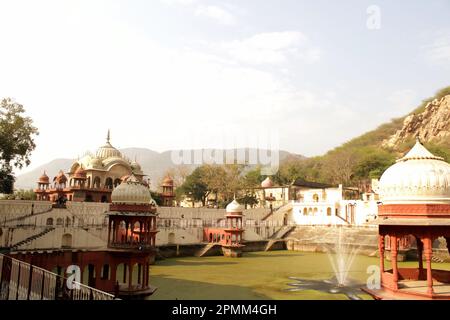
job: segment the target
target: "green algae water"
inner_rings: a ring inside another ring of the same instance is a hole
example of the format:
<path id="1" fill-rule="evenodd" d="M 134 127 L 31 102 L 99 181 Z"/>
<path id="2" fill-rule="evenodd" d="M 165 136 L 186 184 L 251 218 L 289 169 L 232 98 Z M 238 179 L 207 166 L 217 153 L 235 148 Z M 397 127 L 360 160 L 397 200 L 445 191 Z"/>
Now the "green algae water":
<path id="1" fill-rule="evenodd" d="M 150 283 L 158 288 L 154 295 L 148 298 L 152 300 L 164 299 L 173 300 L 177 299 L 210 300 L 245 299 L 253 300 L 266 299 L 316 299 L 325 300 L 348 299 L 347 295 L 314 290 L 305 290 L 293 292 L 287 291 L 291 282 L 290 277 L 314 280 L 327 280 L 333 277 L 334 273 L 326 254 L 320 253 L 307 253 L 295 251 L 273 251 L 269 252 L 261 252 L 245 253 L 242 258 L 227 258 L 223 256 L 172 258 L 156 262 L 151 268 L 150 275 Z M 360 283 L 363 288 L 369 276 L 366 269 L 372 265 L 379 266 L 379 258 L 357 255 L 349 271 L 348 277 L 355 283 Z M 436 265 L 441 269 L 450 270 L 450 263 L 440 263 Z M 412 261 L 398 264 L 402 266 L 416 266 L 417 262 Z M 358 295 L 362 299 L 372 299 L 361 291 Z M 386 260 L 386 267 L 389 268 L 389 262 Z"/>

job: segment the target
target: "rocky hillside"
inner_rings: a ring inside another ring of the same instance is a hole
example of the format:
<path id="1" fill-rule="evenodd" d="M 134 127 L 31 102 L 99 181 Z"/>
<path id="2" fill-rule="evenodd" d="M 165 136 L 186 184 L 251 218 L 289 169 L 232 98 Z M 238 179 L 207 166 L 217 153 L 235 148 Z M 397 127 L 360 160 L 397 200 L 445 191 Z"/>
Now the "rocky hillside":
<path id="1" fill-rule="evenodd" d="M 359 186 L 363 188 L 369 184 L 371 179 L 380 178 L 381 174 L 400 157 L 414 145 L 417 136 L 431 152 L 450 162 L 450 86 L 437 92 L 433 97 L 426 99 L 410 113 L 404 117 L 394 119 L 381 125 L 377 128 L 353 139 L 327 152 L 326 154 L 301 161 L 295 161 L 287 162 L 281 166 L 279 174 L 276 178 L 277 182 L 284 183 L 300 178 L 311 181 L 336 184 L 341 183 L 348 186 Z"/>
<path id="2" fill-rule="evenodd" d="M 438 143 L 445 142 L 450 140 L 450 95 L 446 95 L 440 99 L 435 99 L 432 101 L 427 103 L 423 112 L 411 114 L 404 119 L 402 128 L 389 138 L 383 141 L 383 146 L 386 147 L 396 149 L 404 143 L 416 137 L 420 138 L 421 141 Z"/>

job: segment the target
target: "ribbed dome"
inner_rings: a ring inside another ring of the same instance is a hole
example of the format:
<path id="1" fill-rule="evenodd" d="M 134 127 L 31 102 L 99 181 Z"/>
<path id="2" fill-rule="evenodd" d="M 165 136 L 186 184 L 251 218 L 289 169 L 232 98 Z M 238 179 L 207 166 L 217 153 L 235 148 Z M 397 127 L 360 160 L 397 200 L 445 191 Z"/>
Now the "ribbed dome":
<path id="1" fill-rule="evenodd" d="M 174 181 L 173 180 L 170 176 L 166 176 L 163 181 L 162 184 L 163 187 L 172 187 L 174 185 Z"/>
<path id="2" fill-rule="evenodd" d="M 379 187 L 381 200 L 386 203 L 428 202 L 426 203 L 440 202 L 450 202 L 450 164 L 444 161 L 443 158 L 435 156 L 430 152 L 418 141 L 417 141 L 414 147 L 403 157 L 385 171 L 380 179 Z"/>
<path id="3" fill-rule="evenodd" d="M 49 184 L 49 178 L 45 171 L 44 172 L 40 178 L 39 177 L 38 183 L 47 184 Z"/>
<path id="4" fill-rule="evenodd" d="M 97 158 L 104 159 L 113 157 L 117 157 L 121 158 L 122 156 L 121 152 L 115 148 L 108 142 L 103 146 L 101 147 L 96 151 L 96 156 Z"/>
<path id="5" fill-rule="evenodd" d="M 131 176 L 114 189 L 111 195 L 111 199 L 113 204 L 145 204 L 147 205 L 151 203 L 153 199 L 151 197 L 149 189 L 142 184 L 133 174 Z"/>
<path id="6" fill-rule="evenodd" d="M 226 208 L 226 212 L 229 213 L 242 214 L 244 207 L 235 200 L 232 201 L 232 202 L 228 204 Z"/>
<path id="7" fill-rule="evenodd" d="M 61 169 L 56 177 L 54 177 L 53 181 L 60 184 L 63 184 L 67 182 L 67 178 L 62 170 Z"/>
<path id="8" fill-rule="evenodd" d="M 96 153 L 96 157 L 102 159 L 104 159 L 112 157 L 117 157 L 122 158 L 122 153 L 121 155 L 120 151 L 113 147 L 110 143 L 110 132 L 108 129 L 108 132 L 106 140 L 106 144 L 98 149 Z"/>
<path id="9" fill-rule="evenodd" d="M 268 177 L 261 183 L 261 187 L 264 188 L 269 188 L 273 187 L 274 184 L 273 183 L 270 177 Z"/>

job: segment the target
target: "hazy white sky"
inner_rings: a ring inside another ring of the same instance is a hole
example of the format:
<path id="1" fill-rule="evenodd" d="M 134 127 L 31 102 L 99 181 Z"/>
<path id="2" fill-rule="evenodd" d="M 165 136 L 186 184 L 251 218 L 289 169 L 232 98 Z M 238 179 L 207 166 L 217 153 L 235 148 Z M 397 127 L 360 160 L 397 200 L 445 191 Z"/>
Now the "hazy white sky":
<path id="1" fill-rule="evenodd" d="M 424 1 L 312 1 L 284 0 L 133 0 L 46 1 L 0 0 L 0 97 L 10 96 L 24 105 L 40 131 L 31 168 L 56 158 L 73 158 L 104 143 L 107 128 L 111 128 L 113 144 L 117 147 L 146 147 L 157 151 L 196 147 L 222 147 L 218 135 L 232 135 L 243 129 L 248 136 L 268 128 L 279 132 L 280 148 L 309 156 L 319 154 L 394 117 L 406 114 L 424 98 L 450 83 L 450 4 L 447 0 Z M 380 30 L 367 29 L 367 7 L 377 5 L 381 12 Z"/>

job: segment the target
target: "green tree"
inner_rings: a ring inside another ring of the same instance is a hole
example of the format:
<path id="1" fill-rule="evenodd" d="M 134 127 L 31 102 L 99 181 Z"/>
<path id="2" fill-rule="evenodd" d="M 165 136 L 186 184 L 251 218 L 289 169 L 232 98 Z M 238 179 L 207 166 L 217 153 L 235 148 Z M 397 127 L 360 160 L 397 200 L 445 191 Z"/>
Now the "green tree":
<path id="1" fill-rule="evenodd" d="M 13 181 L 14 183 L 13 169 L 18 168 L 20 169 L 30 164 L 30 157 L 31 153 L 35 148 L 34 136 L 38 134 L 38 129 L 33 126 L 33 122 L 31 118 L 24 115 L 25 111 L 24 107 L 9 98 L 1 99 L 0 106 L 0 193 L 12 194 L 13 190 Z"/>
<path id="2" fill-rule="evenodd" d="M 202 167 L 198 167 L 188 176 L 186 177 L 185 181 L 177 191 L 178 192 L 190 197 L 193 202 L 197 201 L 201 201 L 203 206 L 207 205 L 206 204 L 206 200 L 210 192 L 208 185 L 204 181 L 204 170 Z"/>
<path id="3" fill-rule="evenodd" d="M 259 203 L 259 201 L 256 196 L 255 194 L 247 194 L 242 197 L 238 198 L 237 200 L 240 204 L 244 205 L 247 210 L 247 206 L 253 207 Z"/>
<path id="4" fill-rule="evenodd" d="M 395 156 L 393 153 L 383 150 L 373 148 L 372 150 L 363 150 L 363 154 L 358 162 L 355 167 L 355 177 L 359 179 L 379 179 L 384 171 L 393 164 L 395 163 Z"/>
<path id="5" fill-rule="evenodd" d="M 156 192 L 150 191 L 152 199 L 155 200 L 155 201 L 158 206 L 161 206 L 163 203 L 162 198 L 160 193 Z"/>

